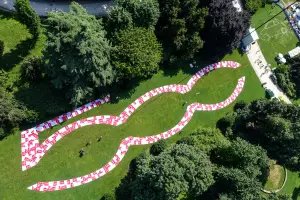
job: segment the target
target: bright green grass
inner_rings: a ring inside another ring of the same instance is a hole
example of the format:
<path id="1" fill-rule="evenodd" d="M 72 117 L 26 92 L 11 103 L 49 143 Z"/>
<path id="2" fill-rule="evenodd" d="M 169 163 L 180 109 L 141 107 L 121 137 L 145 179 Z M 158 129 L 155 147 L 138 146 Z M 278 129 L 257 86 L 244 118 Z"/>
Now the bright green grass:
<path id="1" fill-rule="evenodd" d="M 0 40 L 4 41 L 5 48 L 4 50 L 4 54 L 0 60 L 0 69 L 5 69 L 8 73 L 9 78 L 6 86 L 12 90 L 18 90 L 15 83 L 20 80 L 20 67 L 25 58 L 31 56 L 42 56 L 42 51 L 44 48 L 44 43 L 46 39 L 45 35 L 41 34 L 39 38 L 36 42 L 32 40 L 30 34 L 25 26 L 14 19 L 10 14 L 0 11 Z"/>
<path id="2" fill-rule="evenodd" d="M 259 37 L 258 42 L 263 53 L 268 63 L 270 63 L 273 67 L 277 66 L 275 58 L 279 53 L 285 54 L 289 51 L 293 49 L 297 46 L 298 40 L 285 17 L 285 13 L 282 13 L 276 17 L 257 30 Z M 259 9 L 252 17 L 252 27 L 256 28 L 264 23 L 282 10 L 276 5 L 272 10 L 271 4 L 267 4 L 265 8 Z"/>
<path id="3" fill-rule="evenodd" d="M 129 162 L 135 157 L 150 146 L 137 146 L 131 147 L 129 151 L 118 167 L 102 178 L 82 186 L 67 190 L 48 193 L 43 193 L 26 190 L 27 187 L 39 181 L 49 181 L 65 179 L 84 175 L 100 168 L 112 158 L 116 151 L 122 139 L 129 136 L 141 136 L 158 134 L 167 130 L 176 125 L 183 116 L 187 106 L 193 102 L 208 103 L 216 103 L 224 100 L 232 93 L 240 77 L 246 76 L 246 83 L 243 91 L 237 100 L 251 101 L 264 96 L 264 91 L 260 85 L 259 81 L 249 63 L 246 56 L 241 57 L 236 51 L 234 54 L 226 56 L 223 60 L 233 60 L 241 63 L 243 65 L 238 69 L 220 69 L 210 73 L 198 82 L 190 92 L 184 95 L 172 93 L 167 94 L 163 94 L 154 98 L 141 107 L 130 117 L 126 123 L 118 127 L 113 127 L 106 125 L 99 125 L 84 127 L 71 133 L 56 144 L 45 156 L 38 165 L 24 172 L 21 171 L 20 142 L 20 133 L 17 133 L 0 142 L 0 200 L 11 200 L 20 199 L 24 200 L 39 199 L 47 200 L 58 199 L 98 199 L 105 193 L 113 191 L 120 181 L 126 174 Z M 161 72 L 140 84 L 130 98 L 121 100 L 118 104 L 106 104 L 90 111 L 63 124 L 64 125 L 68 124 L 73 121 L 91 116 L 106 114 L 117 115 L 133 101 L 141 95 L 150 90 L 167 84 L 182 83 L 186 84 L 191 76 L 180 71 L 177 75 L 171 76 L 166 76 Z M 218 111 L 208 112 L 197 112 L 181 134 L 167 140 L 172 143 L 181 137 L 186 135 L 199 126 L 209 126 L 214 127 L 217 120 L 232 110 L 233 104 L 229 107 Z M 78 151 L 84 146 L 87 141 L 93 141 L 92 145 L 85 149 L 87 154 L 82 158 L 78 158 Z M 50 130 L 40 133 L 40 142 L 57 130 L 63 126 L 58 126 Z M 96 143 L 96 138 L 102 135 L 104 137 L 100 143 Z M 187 100 L 188 104 L 183 107 L 184 98 Z M 201 95 L 194 95 L 199 91 Z"/>
<path id="4" fill-rule="evenodd" d="M 288 170 L 288 178 L 285 187 L 283 189 L 280 193 L 282 193 L 292 195 L 292 200 L 300 200 L 300 173 L 298 172 L 292 172 Z"/>

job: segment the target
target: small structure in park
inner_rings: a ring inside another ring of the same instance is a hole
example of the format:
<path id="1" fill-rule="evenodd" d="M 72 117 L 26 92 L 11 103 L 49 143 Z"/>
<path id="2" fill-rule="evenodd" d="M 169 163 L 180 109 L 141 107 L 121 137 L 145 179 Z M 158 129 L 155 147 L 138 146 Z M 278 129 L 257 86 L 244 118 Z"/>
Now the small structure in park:
<path id="1" fill-rule="evenodd" d="M 287 53 L 287 56 L 290 58 L 292 58 L 300 54 L 300 47 L 299 46 L 295 48 Z"/>
<path id="2" fill-rule="evenodd" d="M 247 32 L 246 36 L 242 41 L 242 49 L 246 51 L 248 51 L 251 47 L 251 45 L 256 43 L 256 42 L 259 38 L 257 33 L 255 29 L 251 27 L 250 27 Z"/>

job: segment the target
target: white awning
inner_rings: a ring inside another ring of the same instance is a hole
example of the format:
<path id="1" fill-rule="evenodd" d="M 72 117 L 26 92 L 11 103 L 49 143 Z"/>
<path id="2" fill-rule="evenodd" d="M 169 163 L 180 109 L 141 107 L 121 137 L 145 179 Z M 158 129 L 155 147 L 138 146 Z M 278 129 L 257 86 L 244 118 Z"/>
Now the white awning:
<path id="1" fill-rule="evenodd" d="M 299 53 L 300 55 L 300 47 L 296 47 L 296 48 L 288 52 L 289 57 L 293 58 L 294 57 L 298 55 Z"/>
<path id="2" fill-rule="evenodd" d="M 254 28 L 252 28 L 250 27 L 247 33 L 247 37 L 245 37 L 242 41 L 242 43 L 245 45 L 243 46 L 247 46 L 256 41 L 259 39 L 258 35 Z"/>

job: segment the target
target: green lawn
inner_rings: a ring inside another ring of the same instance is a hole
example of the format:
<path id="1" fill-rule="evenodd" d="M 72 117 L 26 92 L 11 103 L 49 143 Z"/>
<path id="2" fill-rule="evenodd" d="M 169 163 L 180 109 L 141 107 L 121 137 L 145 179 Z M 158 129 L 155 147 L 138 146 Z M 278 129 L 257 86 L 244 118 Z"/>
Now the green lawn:
<path id="1" fill-rule="evenodd" d="M 297 46 L 298 40 L 285 17 L 285 13 L 281 13 L 281 14 L 277 16 L 273 19 L 257 30 L 259 37 L 258 42 L 263 53 L 268 63 L 270 63 L 273 68 L 277 66 L 275 58 L 279 53 L 285 54 L 289 51 L 293 49 Z M 257 28 L 282 10 L 277 6 L 272 9 L 271 4 L 267 4 L 265 8 L 259 9 L 252 17 L 252 27 Z"/>
<path id="2" fill-rule="evenodd" d="M 264 186 L 264 189 L 271 191 L 274 191 L 278 189 L 283 185 L 284 181 L 285 174 L 284 169 L 282 166 L 276 164 L 275 162 L 271 161 L 270 164 L 270 173 L 266 183 Z"/>
<path id="3" fill-rule="evenodd" d="M 292 200 L 300 200 L 300 172 L 292 172 L 288 170 L 288 177 L 287 182 L 285 186 L 281 192 L 280 193 L 288 194 L 292 195 Z"/>
<path id="4" fill-rule="evenodd" d="M 215 103 L 226 99 L 231 93 L 235 87 L 238 79 L 242 76 L 246 76 L 246 83 L 243 91 L 237 100 L 251 101 L 264 96 L 264 92 L 257 78 L 248 61 L 246 56 L 241 57 L 236 51 L 232 55 L 225 56 L 224 60 L 233 60 L 241 63 L 243 65 L 238 69 L 222 69 L 212 72 L 207 76 L 198 82 L 190 92 L 184 95 L 170 93 L 161 95 L 156 97 L 139 108 L 129 119 L 126 124 L 117 127 L 113 127 L 106 125 L 99 125 L 84 127 L 67 136 L 56 144 L 39 163 L 38 165 L 24 172 L 21 171 L 20 144 L 20 133 L 17 133 L 0 142 L 0 161 L 1 165 L 0 172 L 0 200 L 9 199 L 13 200 L 18 199 L 41 199 L 45 200 L 60 199 L 99 199 L 103 193 L 112 191 L 119 183 L 122 177 L 124 177 L 127 171 L 129 162 L 150 146 L 139 146 L 131 147 L 128 153 L 119 166 L 110 173 L 102 178 L 85 185 L 68 190 L 48 193 L 43 193 L 26 190 L 27 187 L 39 181 L 47 181 L 65 179 L 86 174 L 91 172 L 101 167 L 110 160 L 115 153 L 118 146 L 121 140 L 129 135 L 136 136 L 153 135 L 167 130 L 175 125 L 182 117 L 185 111 L 186 106 L 194 102 L 209 103 Z M 175 83 L 186 83 L 192 74 L 187 74 L 180 71 L 176 75 L 168 76 L 161 72 L 146 81 L 142 82 L 129 99 L 122 99 L 119 103 L 115 104 L 108 103 L 73 119 L 63 124 L 64 125 L 76 120 L 90 116 L 105 114 L 119 115 L 121 111 L 139 96 L 152 89 L 163 85 Z M 218 111 L 210 112 L 197 112 L 188 125 L 184 128 L 182 133 L 171 138 L 167 141 L 173 142 L 181 137 L 186 135 L 199 126 L 215 126 L 217 120 L 232 110 L 233 103 L 230 107 Z M 86 149 L 86 154 L 81 160 L 78 156 L 78 152 L 89 139 L 94 143 Z M 58 126 L 50 130 L 40 133 L 40 142 L 57 130 L 63 126 Z M 96 143 L 96 138 L 102 134 L 103 139 L 100 143 Z M 188 101 L 187 105 L 183 107 L 184 98 Z M 194 94 L 200 91 L 200 95 Z"/>

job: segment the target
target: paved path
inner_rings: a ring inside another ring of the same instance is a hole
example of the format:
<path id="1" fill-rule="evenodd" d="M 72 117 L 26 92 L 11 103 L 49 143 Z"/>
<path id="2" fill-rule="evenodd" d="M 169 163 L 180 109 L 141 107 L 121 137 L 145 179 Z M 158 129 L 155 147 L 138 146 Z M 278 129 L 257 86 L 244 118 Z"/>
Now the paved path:
<path id="1" fill-rule="evenodd" d="M 48 0 L 30 0 L 30 3 L 33 8 L 37 13 L 40 16 L 47 16 L 47 12 L 54 11 L 62 11 L 69 12 L 69 6 L 71 2 L 72 1 L 57 1 L 59 2 Z M 97 16 L 102 16 L 106 15 L 109 10 L 110 6 L 111 6 L 115 3 L 111 0 L 102 1 L 100 0 L 74 0 L 79 3 L 86 9 L 88 13 Z M 8 11 L 15 11 L 14 6 L 13 8 L 14 2 L 16 0 L 0 0 L 0 9 Z"/>
<path id="2" fill-rule="evenodd" d="M 248 58 L 255 72 L 259 79 L 262 84 L 265 83 L 264 87 L 273 91 L 275 96 L 275 97 L 279 98 L 280 97 L 287 103 L 291 103 L 291 102 L 288 98 L 278 86 L 274 84 L 270 78 L 270 76 L 272 73 L 271 69 L 269 67 L 265 68 L 265 67 L 268 64 L 263 55 L 257 42 L 256 43 L 251 45 L 251 48 L 247 53 Z M 260 63 L 256 62 L 260 59 Z"/>

